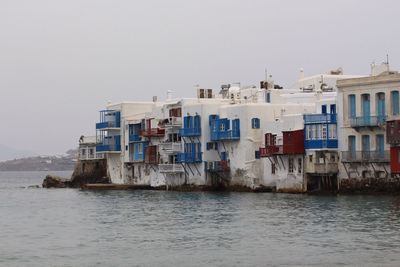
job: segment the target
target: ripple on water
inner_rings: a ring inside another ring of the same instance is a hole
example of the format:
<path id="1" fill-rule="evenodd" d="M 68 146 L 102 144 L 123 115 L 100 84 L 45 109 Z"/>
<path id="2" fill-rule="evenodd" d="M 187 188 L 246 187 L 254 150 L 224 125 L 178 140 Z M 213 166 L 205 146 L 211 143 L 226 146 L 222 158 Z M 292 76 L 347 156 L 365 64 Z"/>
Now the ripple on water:
<path id="1" fill-rule="evenodd" d="M 53 190 L 25 188 L 33 184 L 40 184 L 44 173 L 0 173 L 0 265 L 9 266 L 104 266 L 272 266 L 341 266 L 345 265 L 382 266 L 399 266 L 400 254 L 400 197 L 350 196 L 326 197 L 295 195 L 236 193 L 206 193 L 202 192 L 186 193 L 151 191 L 87 191 L 63 189 Z"/>

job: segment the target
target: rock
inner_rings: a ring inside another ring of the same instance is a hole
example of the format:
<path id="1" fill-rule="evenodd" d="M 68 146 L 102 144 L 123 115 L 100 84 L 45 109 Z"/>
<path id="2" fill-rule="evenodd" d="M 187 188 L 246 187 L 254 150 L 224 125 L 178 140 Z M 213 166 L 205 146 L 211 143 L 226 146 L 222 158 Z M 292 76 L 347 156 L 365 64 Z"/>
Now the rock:
<path id="1" fill-rule="evenodd" d="M 104 159 L 97 159 L 99 160 L 82 161 L 78 161 L 76 165 L 73 173 L 71 179 L 71 187 L 78 188 L 83 186 L 86 184 L 110 184 L 111 181 L 107 173 L 107 161 Z"/>
<path id="2" fill-rule="evenodd" d="M 42 184 L 43 188 L 65 188 L 70 186 L 70 180 L 58 176 L 48 175 L 47 175 L 44 180 Z"/>

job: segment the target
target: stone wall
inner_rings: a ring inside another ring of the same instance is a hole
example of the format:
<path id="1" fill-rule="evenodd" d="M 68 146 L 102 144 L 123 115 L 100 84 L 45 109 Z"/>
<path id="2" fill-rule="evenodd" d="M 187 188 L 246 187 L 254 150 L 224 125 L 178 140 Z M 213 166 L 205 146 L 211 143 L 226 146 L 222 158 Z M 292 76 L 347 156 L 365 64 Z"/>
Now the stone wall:
<path id="1" fill-rule="evenodd" d="M 400 194 L 400 178 L 352 178 L 350 179 L 341 179 L 340 182 L 339 193 L 344 194 Z"/>

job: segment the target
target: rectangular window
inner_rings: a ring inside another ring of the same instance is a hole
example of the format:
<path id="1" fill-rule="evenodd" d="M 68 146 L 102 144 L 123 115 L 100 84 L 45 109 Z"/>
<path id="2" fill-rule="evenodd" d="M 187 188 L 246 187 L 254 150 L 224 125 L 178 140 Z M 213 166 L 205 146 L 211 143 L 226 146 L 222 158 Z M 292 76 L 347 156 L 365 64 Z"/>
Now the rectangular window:
<path id="1" fill-rule="evenodd" d="M 337 125 L 335 124 L 330 124 L 329 127 L 329 134 L 328 138 L 331 139 L 335 139 L 333 140 L 337 139 Z"/>
<path id="2" fill-rule="evenodd" d="M 312 125 L 312 140 L 318 139 L 317 138 L 317 129 L 316 125 Z"/>
<path id="3" fill-rule="evenodd" d="M 379 134 L 377 135 L 376 136 L 376 151 L 380 152 L 378 153 L 383 153 L 384 151 L 384 136 L 383 134 Z"/>
<path id="4" fill-rule="evenodd" d="M 370 136 L 368 135 L 362 135 L 362 151 L 366 152 L 370 151 Z"/>
<path id="5" fill-rule="evenodd" d="M 351 152 L 355 152 L 356 150 L 356 137 L 354 136 L 348 136 L 348 150 Z"/>
<path id="6" fill-rule="evenodd" d="M 330 107 L 330 113 L 332 114 L 336 114 L 336 104 L 331 104 Z"/>
<path id="7" fill-rule="evenodd" d="M 260 119 L 258 118 L 253 118 L 252 121 L 252 129 L 259 129 L 260 127 Z"/>
<path id="8" fill-rule="evenodd" d="M 323 136 L 321 136 L 323 140 L 326 140 L 327 138 L 327 126 L 328 125 L 325 124 L 321 125 L 321 135 Z"/>
<path id="9" fill-rule="evenodd" d="M 309 155 L 309 162 L 312 163 L 313 161 L 313 155 Z"/>
<path id="10" fill-rule="evenodd" d="M 266 103 L 270 103 L 271 101 L 271 99 L 270 92 L 267 92 L 265 96 L 266 98 Z"/>
<path id="11" fill-rule="evenodd" d="M 391 99 L 392 111 L 392 115 L 398 115 L 400 114 L 399 105 L 399 91 L 392 91 L 391 94 Z"/>
<path id="12" fill-rule="evenodd" d="M 321 110 L 322 110 L 322 114 L 326 114 L 327 112 L 327 106 L 326 105 L 322 105 Z"/>
<path id="13" fill-rule="evenodd" d="M 313 134 L 311 125 L 308 125 L 307 128 L 308 140 L 312 140 L 313 138 Z"/>
<path id="14" fill-rule="evenodd" d="M 288 166 L 289 173 L 293 173 L 294 171 L 294 162 L 293 158 L 289 158 L 288 163 L 289 163 L 288 165 L 289 167 Z"/>
<path id="15" fill-rule="evenodd" d="M 349 117 L 350 118 L 355 118 L 356 116 L 356 99 L 355 95 L 349 95 L 348 98 Z"/>

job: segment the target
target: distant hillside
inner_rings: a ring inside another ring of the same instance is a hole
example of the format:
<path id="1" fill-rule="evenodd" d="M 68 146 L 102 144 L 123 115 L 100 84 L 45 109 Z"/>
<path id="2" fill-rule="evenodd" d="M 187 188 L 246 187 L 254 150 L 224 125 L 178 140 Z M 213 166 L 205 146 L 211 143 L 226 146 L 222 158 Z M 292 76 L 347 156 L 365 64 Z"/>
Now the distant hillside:
<path id="1" fill-rule="evenodd" d="M 76 150 L 69 150 L 66 155 L 58 156 L 40 156 L 23 158 L 5 161 L 0 163 L 0 171 L 64 171 L 73 170 L 76 162 Z"/>
<path id="2" fill-rule="evenodd" d="M 0 144 L 0 161 L 9 160 L 13 159 L 20 158 L 28 157 L 37 156 L 37 154 L 31 151 L 24 150 L 20 150 L 9 147 L 5 145 Z"/>

